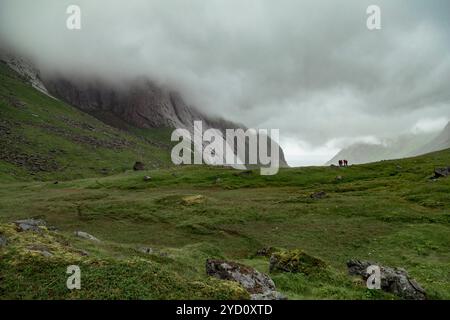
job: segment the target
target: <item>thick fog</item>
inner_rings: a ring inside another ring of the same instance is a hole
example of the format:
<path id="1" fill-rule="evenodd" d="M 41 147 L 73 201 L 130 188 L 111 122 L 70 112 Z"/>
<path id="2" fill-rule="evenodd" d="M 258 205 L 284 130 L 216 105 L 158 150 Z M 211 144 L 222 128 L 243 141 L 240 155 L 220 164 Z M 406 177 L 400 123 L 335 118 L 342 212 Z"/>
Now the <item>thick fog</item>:
<path id="1" fill-rule="evenodd" d="M 322 164 L 331 158 L 338 149 L 356 141 L 376 141 L 381 137 L 393 137 L 400 134 L 436 131 L 444 127 L 450 117 L 450 2 L 445 0 L 393 0 L 385 1 L 347 0 L 343 1 L 329 0 L 166 0 L 50 1 L 0 0 L 0 39 L 2 46 L 28 57 L 45 73 L 62 73 L 67 75 L 100 76 L 118 82 L 137 76 L 146 76 L 159 83 L 180 91 L 187 102 L 206 112 L 243 123 L 249 127 L 279 128 L 282 145 L 290 165 L 309 164 Z M 381 7 L 381 30 L 368 30 L 366 26 L 366 9 L 371 3 Z M 81 30 L 66 29 L 66 9 L 71 3 L 81 7 Z"/>

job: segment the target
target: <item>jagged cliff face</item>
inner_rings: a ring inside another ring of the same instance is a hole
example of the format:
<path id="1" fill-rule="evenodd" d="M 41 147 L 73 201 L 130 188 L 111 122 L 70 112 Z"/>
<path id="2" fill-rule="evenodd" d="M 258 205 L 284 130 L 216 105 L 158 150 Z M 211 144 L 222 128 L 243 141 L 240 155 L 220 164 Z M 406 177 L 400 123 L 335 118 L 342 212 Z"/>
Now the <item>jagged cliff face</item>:
<path id="1" fill-rule="evenodd" d="M 142 128 L 159 128 L 163 127 L 176 128 L 184 128 L 192 132 L 194 121 L 201 120 L 203 124 L 203 130 L 213 128 L 225 133 L 226 129 L 246 128 L 242 125 L 221 119 L 209 117 L 192 106 L 188 106 L 178 93 L 161 88 L 146 79 L 137 79 L 121 86 L 114 86 L 98 80 L 88 81 L 73 81 L 63 78 L 44 78 L 43 82 L 50 94 L 106 122 L 110 119 L 107 115 L 112 115 L 135 127 Z M 278 145 L 280 160 L 280 167 L 287 166 L 282 149 Z M 239 154 L 243 163 L 247 163 L 248 154 Z M 116 126 L 118 123 L 108 123 Z"/>
<path id="2" fill-rule="evenodd" d="M 202 120 L 208 128 L 216 126 L 220 129 L 225 128 L 243 127 L 227 121 L 209 118 L 194 108 L 187 105 L 178 93 L 160 88 L 149 81 L 144 79 L 137 79 L 122 87 L 113 86 L 100 81 L 82 82 L 76 82 L 61 78 L 44 79 L 45 87 L 55 96 L 80 109 L 89 113 L 110 112 L 130 124 L 139 128 L 158 128 L 162 127 L 181 128 L 192 127 L 194 120 Z"/>

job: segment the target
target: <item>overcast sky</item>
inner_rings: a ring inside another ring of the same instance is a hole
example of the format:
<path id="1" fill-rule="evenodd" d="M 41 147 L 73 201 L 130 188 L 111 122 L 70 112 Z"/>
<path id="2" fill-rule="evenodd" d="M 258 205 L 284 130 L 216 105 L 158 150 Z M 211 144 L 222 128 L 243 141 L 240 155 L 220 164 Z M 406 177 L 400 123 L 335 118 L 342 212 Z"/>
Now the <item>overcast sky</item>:
<path id="1" fill-rule="evenodd" d="M 375 141 L 381 137 L 393 137 L 403 133 L 440 130 L 450 118 L 450 0 L 391 0 L 387 1 L 367 0 L 167 0 L 49 1 L 0 0 L 0 41 L 32 59 L 42 71 L 102 76 L 118 80 L 143 75 L 180 91 L 187 102 L 207 112 L 254 127 L 280 129 L 281 143 L 290 165 L 323 164 L 341 148 L 355 141 Z M 69 4 L 78 4 L 82 11 L 82 30 L 71 31 L 66 28 L 66 9 Z M 382 30 L 370 31 L 366 28 L 366 7 L 374 3 L 381 7 Z"/>

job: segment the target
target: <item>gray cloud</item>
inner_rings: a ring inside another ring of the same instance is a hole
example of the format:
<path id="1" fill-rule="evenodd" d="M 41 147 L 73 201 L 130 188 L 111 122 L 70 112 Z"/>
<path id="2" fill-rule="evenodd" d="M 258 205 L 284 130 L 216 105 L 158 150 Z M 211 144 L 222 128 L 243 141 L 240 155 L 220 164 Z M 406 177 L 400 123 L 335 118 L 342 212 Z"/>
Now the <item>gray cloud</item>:
<path id="1" fill-rule="evenodd" d="M 301 163 L 301 153 L 313 163 L 325 162 L 337 148 L 358 139 L 379 136 L 393 136 L 415 129 L 420 122 L 439 124 L 450 118 L 450 27 L 450 2 L 443 0 L 426 1 L 400 0 L 381 1 L 351 0 L 344 1 L 326 0 L 317 1 L 281 0 L 172 0 L 146 1 L 142 0 L 118 1 L 44 1 L 0 0 L 0 38 L 4 44 L 29 56 L 46 74 L 55 72 L 88 75 L 98 75 L 119 81 L 139 75 L 147 76 L 158 82 L 179 89 L 189 102 L 208 112 L 241 122 L 249 126 L 280 128 L 288 159 L 292 148 L 292 162 Z M 65 28 L 66 9 L 69 4 L 78 4 L 82 10 L 82 31 L 70 31 Z M 382 10 L 382 30 L 369 32 L 366 27 L 366 9 L 369 4 L 379 4 Z"/>

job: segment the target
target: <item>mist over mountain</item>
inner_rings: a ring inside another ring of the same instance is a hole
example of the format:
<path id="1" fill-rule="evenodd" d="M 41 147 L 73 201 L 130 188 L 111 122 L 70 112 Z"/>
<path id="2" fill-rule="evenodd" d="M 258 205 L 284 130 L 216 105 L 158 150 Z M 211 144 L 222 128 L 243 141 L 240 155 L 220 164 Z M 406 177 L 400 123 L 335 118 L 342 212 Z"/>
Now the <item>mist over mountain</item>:
<path id="1" fill-rule="evenodd" d="M 443 130 L 438 133 L 420 133 L 404 135 L 398 137 L 394 139 L 386 139 L 379 143 L 355 143 L 341 150 L 331 159 L 325 165 L 337 164 L 339 160 L 347 159 L 352 164 L 360 164 L 374 162 L 383 160 L 398 159 L 407 157 L 411 157 L 445 149 L 450 148 L 450 121 Z"/>
<path id="2" fill-rule="evenodd" d="M 226 129 L 247 129 L 245 125 L 232 122 L 219 117 L 210 116 L 187 104 L 179 93 L 166 88 L 159 87 L 146 78 L 138 78 L 128 82 L 123 82 L 119 85 L 99 79 L 80 79 L 72 80 L 68 78 L 44 78 L 43 83 L 50 94 L 94 116 L 104 122 L 119 128 L 125 127 L 122 123 L 129 124 L 138 128 L 170 128 L 175 129 L 184 128 L 193 133 L 195 121 L 202 121 L 202 130 L 217 129 L 225 139 Z M 245 140 L 246 150 L 238 150 L 236 143 L 233 148 L 233 152 L 239 156 L 243 163 L 249 163 L 249 151 L 248 140 Z M 277 144 L 280 166 L 287 166 L 282 148 Z M 270 145 L 276 142 L 269 138 L 268 145 L 270 152 Z M 227 149 L 227 141 L 222 141 Z"/>

